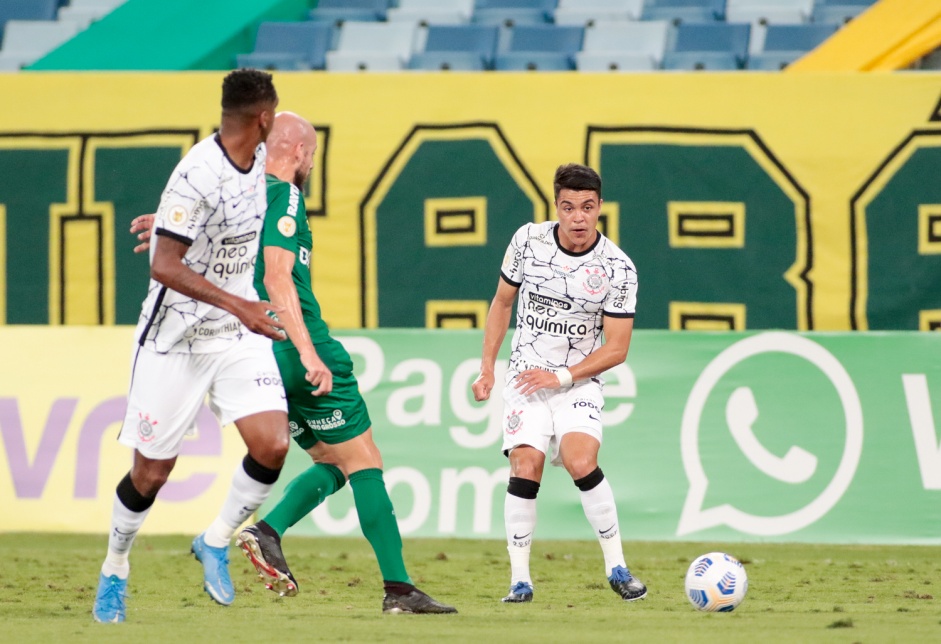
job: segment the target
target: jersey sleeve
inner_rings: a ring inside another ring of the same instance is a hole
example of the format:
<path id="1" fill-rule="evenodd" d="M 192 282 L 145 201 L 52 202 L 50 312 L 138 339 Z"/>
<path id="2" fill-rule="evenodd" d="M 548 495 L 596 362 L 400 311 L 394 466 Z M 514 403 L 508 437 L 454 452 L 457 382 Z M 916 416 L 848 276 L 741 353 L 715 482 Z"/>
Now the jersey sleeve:
<path id="1" fill-rule="evenodd" d="M 636 269 L 629 261 L 617 261 L 614 266 L 614 273 L 610 289 L 603 306 L 603 314 L 612 317 L 632 318 L 635 314 L 638 283 Z"/>
<path id="2" fill-rule="evenodd" d="M 267 193 L 268 203 L 262 237 L 262 247 L 274 246 L 283 248 L 297 255 L 298 251 L 297 221 L 299 217 L 306 217 L 306 208 L 302 197 L 297 187 L 285 182 L 269 185 Z"/>
<path id="3" fill-rule="evenodd" d="M 205 165 L 193 163 L 193 159 L 186 157 L 176 168 L 170 178 L 161 198 L 154 222 L 154 234 L 172 237 L 188 245 L 192 244 L 210 213 L 214 210 L 219 198 L 219 181 Z"/>
<path id="4" fill-rule="evenodd" d="M 501 275 L 502 279 L 513 286 L 518 287 L 523 283 L 523 264 L 524 250 L 528 235 L 527 226 L 523 226 L 514 234 L 506 251 L 501 269 Z"/>

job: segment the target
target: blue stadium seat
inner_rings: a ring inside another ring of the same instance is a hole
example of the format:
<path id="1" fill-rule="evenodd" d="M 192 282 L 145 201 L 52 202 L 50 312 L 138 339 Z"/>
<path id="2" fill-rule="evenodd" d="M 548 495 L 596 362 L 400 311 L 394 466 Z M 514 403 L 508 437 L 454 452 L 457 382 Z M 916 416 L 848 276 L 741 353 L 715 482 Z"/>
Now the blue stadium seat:
<path id="1" fill-rule="evenodd" d="M 312 9 L 308 14 L 309 20 L 316 21 L 330 22 L 339 27 L 346 21 L 382 21 L 386 19 L 386 15 L 390 4 L 390 0 L 320 0 L 316 8 Z"/>
<path id="2" fill-rule="evenodd" d="M 847 23 L 861 13 L 869 8 L 869 5 L 851 4 L 827 5 L 821 5 L 819 4 L 814 7 L 812 18 L 813 22 L 825 24 L 843 24 Z"/>
<path id="3" fill-rule="evenodd" d="M 671 70 L 728 70 L 744 68 L 747 60 L 751 25 L 745 24 L 712 23 L 714 24 L 681 24 L 676 28 L 675 41 L 672 51 L 665 53 L 663 68 Z"/>
<path id="4" fill-rule="evenodd" d="M 852 5 L 861 6 L 865 8 L 874 4 L 878 0 L 815 0 L 815 6 L 822 6 L 845 5 Z"/>
<path id="5" fill-rule="evenodd" d="M 293 70 L 321 70 L 325 68 L 327 51 L 331 48 L 334 28 L 331 22 L 308 22 L 263 22 L 259 27 L 253 52 L 237 55 L 237 66 L 264 69 Z"/>
<path id="6" fill-rule="evenodd" d="M 474 0 L 399 0 L 397 6 L 390 7 L 387 12 L 387 21 L 411 21 L 423 26 L 435 24 L 466 24 L 470 22 L 474 7 Z"/>
<path id="7" fill-rule="evenodd" d="M 839 25 L 806 24 L 802 25 L 768 25 L 762 52 L 751 54 L 748 61 L 748 68 L 754 70 L 778 70 L 782 69 L 808 52 L 814 49 L 837 31 Z"/>
<path id="8" fill-rule="evenodd" d="M 409 63 L 409 69 L 478 71 L 493 69 L 499 29 L 495 26 L 481 25 L 429 25 L 424 51 L 413 55 Z"/>
<path id="9" fill-rule="evenodd" d="M 61 4 L 60 0 L 0 0 L 0 43 L 3 38 L 4 28 L 8 20 L 54 20 L 59 6 Z"/>
<path id="10" fill-rule="evenodd" d="M 660 67 L 665 50 L 670 24 L 666 21 L 617 21 L 602 23 L 586 28 L 582 50 L 576 54 L 576 68 L 581 71 L 644 71 L 655 70 Z"/>
<path id="11" fill-rule="evenodd" d="M 585 30 L 581 27 L 545 25 L 543 26 L 522 26 L 513 28 L 508 50 L 497 55 L 494 68 L 501 71 L 520 70 L 575 70 L 575 54 L 581 49 Z"/>
<path id="12" fill-rule="evenodd" d="M 642 15 L 644 20 L 668 20 L 677 25 L 685 23 L 706 23 L 725 20 L 725 8 L 726 0 L 648 0 Z"/>

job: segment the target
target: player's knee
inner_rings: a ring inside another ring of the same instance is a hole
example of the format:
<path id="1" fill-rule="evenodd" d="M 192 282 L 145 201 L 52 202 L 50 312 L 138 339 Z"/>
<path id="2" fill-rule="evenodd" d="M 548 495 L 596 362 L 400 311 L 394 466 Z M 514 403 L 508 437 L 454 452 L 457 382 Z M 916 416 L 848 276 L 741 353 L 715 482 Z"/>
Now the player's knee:
<path id="1" fill-rule="evenodd" d="M 581 491 L 586 492 L 591 490 L 598 486 L 604 479 L 604 475 L 600 467 L 595 466 L 592 470 L 583 476 L 579 477 L 573 475 L 573 482 Z"/>
<path id="2" fill-rule="evenodd" d="M 148 461 L 135 463 L 132 479 L 134 487 L 143 497 L 151 497 L 155 496 L 167 481 L 172 470 L 174 462 L 166 460 L 146 460 Z"/>

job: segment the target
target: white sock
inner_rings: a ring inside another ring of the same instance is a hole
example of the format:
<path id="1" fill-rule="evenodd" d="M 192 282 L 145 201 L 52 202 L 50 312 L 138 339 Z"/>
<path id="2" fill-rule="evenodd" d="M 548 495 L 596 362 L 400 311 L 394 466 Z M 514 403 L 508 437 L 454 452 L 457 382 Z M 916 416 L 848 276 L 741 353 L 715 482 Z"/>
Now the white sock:
<path id="1" fill-rule="evenodd" d="M 121 501 L 117 494 L 115 494 L 113 505 L 108 547 L 106 558 L 100 571 L 107 577 L 116 575 L 123 580 L 129 577 L 129 552 L 140 528 L 149 512 L 150 508 L 141 512 L 134 512 L 127 508 Z"/>
<path id="2" fill-rule="evenodd" d="M 610 576 L 612 569 L 617 566 L 622 566 L 626 567 L 621 540 L 619 534 L 619 527 L 616 506 L 612 489 L 605 477 L 597 486 L 587 491 L 579 491 L 585 516 L 594 530 L 601 546 L 605 562 L 606 576 Z"/>
<path id="3" fill-rule="evenodd" d="M 511 586 L 521 581 L 532 584 L 530 572 L 530 561 L 531 545 L 537 517 L 535 499 L 526 499 L 507 493 L 505 500 L 504 514 L 509 556 L 511 565 Z"/>
<path id="4" fill-rule="evenodd" d="M 241 462 L 236 469 L 229 492 L 220 513 L 205 532 L 205 543 L 212 547 L 227 547 L 238 528 L 252 515 L 268 496 L 274 484 L 262 483 L 250 477 L 246 472 Z"/>

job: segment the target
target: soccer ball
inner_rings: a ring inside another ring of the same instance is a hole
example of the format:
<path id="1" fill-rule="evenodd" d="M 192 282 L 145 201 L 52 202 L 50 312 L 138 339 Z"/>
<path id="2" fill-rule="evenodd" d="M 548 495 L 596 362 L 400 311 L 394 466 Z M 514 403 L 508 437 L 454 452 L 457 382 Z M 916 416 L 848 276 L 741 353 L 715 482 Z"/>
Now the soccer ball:
<path id="1" fill-rule="evenodd" d="M 711 552 L 703 555 L 694 560 L 689 567 L 685 580 L 685 589 L 687 597 L 693 606 L 700 611 L 713 612 L 728 612 L 734 610 L 744 599 L 747 591 L 748 583 L 745 568 L 736 558 L 722 552 Z"/>

